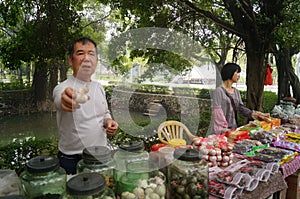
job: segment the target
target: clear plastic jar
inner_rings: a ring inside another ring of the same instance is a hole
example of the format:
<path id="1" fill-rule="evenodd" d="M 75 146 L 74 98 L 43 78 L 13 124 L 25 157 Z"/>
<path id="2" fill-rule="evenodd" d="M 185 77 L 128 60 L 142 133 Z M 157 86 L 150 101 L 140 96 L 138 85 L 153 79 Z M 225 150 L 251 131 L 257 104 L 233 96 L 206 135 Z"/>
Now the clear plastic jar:
<path id="1" fill-rule="evenodd" d="M 114 181 L 113 177 L 114 167 L 114 162 L 112 156 L 112 151 L 108 148 L 104 146 L 95 146 L 93 147 L 88 147 L 83 150 L 82 156 L 82 160 L 79 161 L 77 165 L 77 173 L 88 172 L 88 173 L 95 172 L 101 174 L 105 177 L 106 183 L 106 185 L 110 188 L 114 190 Z"/>
<path id="2" fill-rule="evenodd" d="M 96 173 L 80 173 L 68 180 L 66 187 L 66 193 L 60 198 L 63 199 L 115 199 L 115 195 L 113 191 L 109 188 L 106 185 L 105 179 L 103 175 Z"/>
<path id="3" fill-rule="evenodd" d="M 191 198 L 195 199 L 199 198 L 203 199 L 208 198 L 208 165 L 206 161 L 201 158 L 200 152 L 194 149 L 182 148 L 177 148 L 174 153 L 174 160 L 168 167 L 168 181 L 169 193 L 172 198 Z"/>
<path id="4" fill-rule="evenodd" d="M 20 178 L 21 183 L 22 191 L 25 196 L 30 199 L 58 199 L 65 191 L 66 180 L 67 176 L 64 169 L 59 166 L 59 162 L 58 158 L 50 156 L 38 156 L 31 159 L 27 162 L 25 171 L 21 173 Z"/>
<path id="5" fill-rule="evenodd" d="M 128 164 L 134 162 L 139 162 L 148 161 L 149 159 L 149 154 L 144 150 L 144 146 L 143 142 L 139 142 L 135 141 L 134 142 L 122 143 L 119 147 L 119 149 L 115 152 L 114 157 L 114 162 L 115 166 L 114 171 L 114 180 L 116 188 L 115 191 L 117 195 L 119 195 L 123 192 L 122 189 L 124 190 L 124 186 L 123 185 L 121 190 L 120 182 L 121 178 L 125 175 L 126 177 L 126 173 L 128 169 Z"/>

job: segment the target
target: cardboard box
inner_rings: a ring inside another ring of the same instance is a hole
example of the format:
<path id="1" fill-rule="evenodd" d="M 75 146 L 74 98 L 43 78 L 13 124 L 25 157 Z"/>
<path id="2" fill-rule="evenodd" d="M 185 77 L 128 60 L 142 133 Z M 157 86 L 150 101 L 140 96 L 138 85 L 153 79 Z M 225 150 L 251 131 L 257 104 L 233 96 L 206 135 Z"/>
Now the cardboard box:
<path id="1" fill-rule="evenodd" d="M 300 199 L 300 169 L 293 174 L 287 177 L 286 180 L 288 187 L 286 195 L 286 199 Z"/>

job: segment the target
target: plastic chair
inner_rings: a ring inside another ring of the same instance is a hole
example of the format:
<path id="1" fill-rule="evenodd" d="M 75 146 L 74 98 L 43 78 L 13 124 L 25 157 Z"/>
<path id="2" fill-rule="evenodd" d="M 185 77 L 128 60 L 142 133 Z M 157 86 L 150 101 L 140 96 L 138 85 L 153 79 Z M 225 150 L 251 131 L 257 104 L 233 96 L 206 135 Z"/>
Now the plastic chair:
<path id="1" fill-rule="evenodd" d="M 178 121 L 174 121 L 170 120 L 171 121 L 166 121 L 160 124 L 158 128 L 158 136 L 161 142 L 166 144 L 170 145 L 170 142 L 175 141 L 175 140 L 180 142 L 180 140 L 184 140 L 188 143 L 190 143 L 189 141 L 198 136 L 193 135 L 186 126 L 182 123 Z"/>

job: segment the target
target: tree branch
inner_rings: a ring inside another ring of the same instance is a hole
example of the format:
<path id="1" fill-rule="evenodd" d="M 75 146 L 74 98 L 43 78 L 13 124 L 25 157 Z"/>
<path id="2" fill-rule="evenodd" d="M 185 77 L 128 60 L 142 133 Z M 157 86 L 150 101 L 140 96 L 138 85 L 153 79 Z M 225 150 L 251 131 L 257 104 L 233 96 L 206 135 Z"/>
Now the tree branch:
<path id="1" fill-rule="evenodd" d="M 177 0 L 178 3 L 184 4 L 188 7 L 196 12 L 198 16 L 203 17 L 204 17 L 211 20 L 218 25 L 228 31 L 232 33 L 238 35 L 236 36 L 242 37 L 243 33 L 229 23 L 225 22 L 224 20 L 220 19 L 213 14 L 213 13 L 206 10 L 201 9 L 198 7 L 193 3 L 188 0 Z"/>
<path id="2" fill-rule="evenodd" d="M 110 16 L 110 14 L 109 14 L 105 16 L 100 19 L 93 21 L 92 21 L 84 26 L 82 27 L 84 28 L 90 26 L 92 24 L 98 23 L 102 21 Z"/>
<path id="3" fill-rule="evenodd" d="M 249 23 L 253 23 L 254 24 L 256 20 L 256 18 L 254 14 L 252 5 L 250 1 L 248 0 L 239 0 L 239 1 L 241 4 L 241 10 L 243 15 L 248 19 Z"/>
<path id="4" fill-rule="evenodd" d="M 7 30 L 5 27 L 1 27 L 1 30 L 6 33 L 9 37 L 12 37 L 12 34 L 8 31 Z"/>

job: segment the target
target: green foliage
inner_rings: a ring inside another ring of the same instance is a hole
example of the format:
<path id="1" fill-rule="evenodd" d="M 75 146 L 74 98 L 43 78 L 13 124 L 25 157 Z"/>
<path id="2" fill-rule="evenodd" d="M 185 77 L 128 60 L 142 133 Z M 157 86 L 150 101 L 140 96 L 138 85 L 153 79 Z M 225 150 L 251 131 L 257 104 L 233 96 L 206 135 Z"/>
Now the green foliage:
<path id="1" fill-rule="evenodd" d="M 109 137 L 110 143 L 111 141 L 112 146 L 117 146 L 125 142 L 136 141 L 140 141 L 144 142 L 145 148 L 145 150 L 150 151 L 152 145 L 160 142 L 158 136 L 156 135 L 152 136 L 145 138 L 147 137 L 139 137 L 133 136 L 129 134 L 125 133 L 121 130 L 119 129 L 113 137 Z"/>
<path id="2" fill-rule="evenodd" d="M 271 91 L 265 91 L 263 92 L 264 102 L 264 108 L 263 112 L 268 113 L 272 112 L 271 111 L 277 103 L 278 99 L 278 95 L 275 93 Z M 247 91 L 240 91 L 241 96 L 242 100 L 243 101 L 245 102 L 246 101 L 246 97 Z"/>
<path id="3" fill-rule="evenodd" d="M 211 116 L 211 111 L 204 111 L 200 113 L 199 125 L 198 127 L 197 136 L 198 136 L 206 137 L 206 134 L 208 130 L 209 125 L 210 125 L 211 118 L 212 114 Z"/>
<path id="4" fill-rule="evenodd" d="M 209 89 L 198 89 L 200 90 L 198 96 L 198 98 L 205 99 L 211 99 L 211 95 L 210 94 L 211 90 Z"/>
<path id="5" fill-rule="evenodd" d="M 246 101 L 247 93 L 247 91 L 240 91 L 240 93 L 242 101 Z"/>
<path id="6" fill-rule="evenodd" d="M 282 18 L 277 18 L 277 20 L 284 19 L 282 23 L 276 27 L 274 32 L 273 33 L 274 40 L 275 40 L 277 44 L 281 47 L 288 48 L 292 47 L 299 50 L 300 44 L 300 25 L 299 20 L 300 22 L 299 7 L 300 9 L 299 1 L 284 1 L 284 7 L 282 13 L 281 11 Z"/>
<path id="7" fill-rule="evenodd" d="M 30 87 L 30 85 L 29 84 L 25 84 L 19 81 L 15 81 L 8 83 L 0 82 L 0 90 L 14 90 L 29 89 Z"/>
<path id="8" fill-rule="evenodd" d="M 25 165 L 28 160 L 36 156 L 45 154 L 49 155 L 53 155 L 53 156 L 57 154 L 57 140 L 53 138 L 51 139 L 37 139 L 34 137 L 24 137 L 26 138 L 19 139 L 15 138 L 9 143 L 4 146 L 0 146 L 0 168 L 3 169 L 10 169 L 14 170 L 19 174 L 25 169 Z"/>
<path id="9" fill-rule="evenodd" d="M 148 64 L 151 64 L 149 65 L 153 66 L 157 65 L 157 63 L 163 64 L 164 66 L 168 66 L 176 70 L 181 71 L 187 67 L 190 67 L 191 65 L 187 60 L 183 59 L 180 55 L 169 52 L 164 50 L 156 49 L 148 49 L 141 52 L 145 53 L 143 55 L 144 57 L 148 57 Z M 157 67 L 151 67 L 150 70 L 151 68 L 153 72 L 159 69 Z M 134 52 L 133 51 L 132 56 L 135 56 Z"/>
<path id="10" fill-rule="evenodd" d="M 264 94 L 264 112 L 266 113 L 270 113 L 273 109 L 277 103 L 278 101 L 278 95 L 276 93 L 269 91 L 265 91 Z"/>

